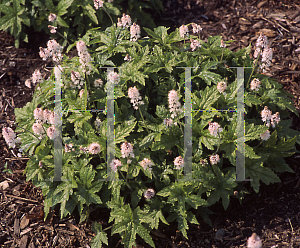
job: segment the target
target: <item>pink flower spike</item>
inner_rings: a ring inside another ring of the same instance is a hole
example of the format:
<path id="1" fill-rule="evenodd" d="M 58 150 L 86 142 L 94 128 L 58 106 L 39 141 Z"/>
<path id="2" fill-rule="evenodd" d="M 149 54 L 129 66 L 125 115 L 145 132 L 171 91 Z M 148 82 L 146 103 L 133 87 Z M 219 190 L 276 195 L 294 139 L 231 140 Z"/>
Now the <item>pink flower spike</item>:
<path id="1" fill-rule="evenodd" d="M 247 248 L 260 248 L 262 247 L 262 243 L 260 237 L 255 233 L 253 233 L 251 237 L 250 236 L 247 242 Z"/>

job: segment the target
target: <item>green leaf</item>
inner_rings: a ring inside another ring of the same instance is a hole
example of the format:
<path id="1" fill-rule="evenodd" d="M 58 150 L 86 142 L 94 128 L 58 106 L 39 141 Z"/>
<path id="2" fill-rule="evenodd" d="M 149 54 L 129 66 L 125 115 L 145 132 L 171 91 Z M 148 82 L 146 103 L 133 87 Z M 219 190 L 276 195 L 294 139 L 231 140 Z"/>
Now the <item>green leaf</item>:
<path id="1" fill-rule="evenodd" d="M 213 109 L 212 105 L 216 102 L 217 102 L 221 95 L 219 93 L 214 87 L 206 87 L 204 91 L 200 91 L 201 98 L 199 98 L 194 94 L 192 94 L 193 103 L 196 105 L 192 107 L 194 108 L 192 109 L 205 110 Z"/>
<path id="2" fill-rule="evenodd" d="M 85 12 L 88 16 L 94 23 L 98 24 L 98 20 L 96 14 L 95 14 L 96 12 L 94 8 L 89 4 L 88 4 L 84 6 L 86 11 Z"/>
<path id="3" fill-rule="evenodd" d="M 257 194 L 259 192 L 259 188 L 260 184 L 259 182 L 260 180 L 267 185 L 268 185 L 271 183 L 281 182 L 279 177 L 270 169 L 265 167 L 263 167 L 263 163 L 253 163 L 255 164 L 249 162 L 247 163 L 246 161 L 246 178 L 250 177 L 253 181 L 251 181 L 251 185 Z"/>
<path id="4" fill-rule="evenodd" d="M 246 121 L 245 128 L 245 142 L 251 140 L 259 139 L 260 141 L 260 135 L 267 131 L 268 129 L 268 127 L 263 125 L 254 125 L 253 123 L 249 124 Z"/>
<path id="5" fill-rule="evenodd" d="M 115 144 L 117 144 L 121 142 L 126 142 L 125 137 L 129 136 L 132 131 L 134 128 L 136 124 L 136 122 L 132 120 L 124 123 L 124 125 L 119 125 L 116 129 L 115 134 Z"/>
<path id="6" fill-rule="evenodd" d="M 107 234 L 103 231 L 102 230 L 102 225 L 96 222 L 94 222 L 92 228 L 92 229 L 96 234 L 97 232 L 96 236 L 93 237 L 91 241 L 91 248 L 97 248 L 102 247 L 102 243 L 108 245 L 108 239 Z"/>

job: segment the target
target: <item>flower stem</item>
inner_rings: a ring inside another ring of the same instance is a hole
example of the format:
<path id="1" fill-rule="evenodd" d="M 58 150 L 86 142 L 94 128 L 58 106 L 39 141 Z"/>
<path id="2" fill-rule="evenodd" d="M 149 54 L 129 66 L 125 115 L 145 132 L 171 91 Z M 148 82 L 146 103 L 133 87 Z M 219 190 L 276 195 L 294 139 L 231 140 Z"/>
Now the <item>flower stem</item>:
<path id="1" fill-rule="evenodd" d="M 104 6 L 103 5 L 103 9 L 109 17 L 113 26 L 114 23 L 112 17 L 110 15 L 106 10 Z"/>
<path id="2" fill-rule="evenodd" d="M 139 110 L 139 112 L 143 120 L 143 122 L 148 132 L 149 135 L 150 133 L 150 132 L 148 128 L 147 127 L 146 123 L 142 114 L 140 108 L 138 108 Z"/>

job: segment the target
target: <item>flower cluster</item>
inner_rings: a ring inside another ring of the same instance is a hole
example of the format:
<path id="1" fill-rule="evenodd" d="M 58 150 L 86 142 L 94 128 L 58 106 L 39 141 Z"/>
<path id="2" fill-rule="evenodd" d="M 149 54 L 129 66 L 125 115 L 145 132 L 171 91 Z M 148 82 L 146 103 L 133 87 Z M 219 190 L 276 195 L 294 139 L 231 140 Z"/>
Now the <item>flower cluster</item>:
<path id="1" fill-rule="evenodd" d="M 150 171 L 153 169 L 150 167 L 154 165 L 152 161 L 147 158 L 145 158 L 140 162 L 139 163 L 143 168 L 145 171 L 148 167 L 149 172 Z"/>
<path id="2" fill-rule="evenodd" d="M 36 122 L 33 124 L 32 129 L 35 134 L 39 136 L 39 139 L 42 139 L 45 132 L 43 125 L 43 124 L 47 123 L 51 125 L 47 130 L 46 132 L 48 136 L 50 139 L 54 139 L 58 133 L 56 135 L 55 131 L 55 126 L 53 125 L 57 125 L 61 123 L 61 120 L 59 115 L 58 115 L 53 111 L 51 112 L 50 110 L 46 109 L 44 111 L 40 108 L 36 108 L 33 113 L 35 118 Z"/>
<path id="3" fill-rule="evenodd" d="M 140 29 L 139 25 L 138 25 L 134 23 L 130 26 L 130 32 L 131 36 L 130 40 L 132 41 L 136 41 L 139 37 L 140 39 Z"/>
<path id="4" fill-rule="evenodd" d="M 59 62 L 62 58 L 63 57 L 61 53 L 61 52 L 63 48 L 64 47 L 60 46 L 53 38 L 53 40 L 49 40 L 47 43 L 47 48 L 44 48 L 40 47 L 40 51 L 39 53 L 40 57 L 44 60 L 48 60 L 46 59 L 52 57 L 52 60 L 55 62 Z"/>
<path id="5" fill-rule="evenodd" d="M 256 43 L 256 48 L 253 56 L 256 58 L 260 55 L 262 55 L 262 58 L 260 68 L 264 72 L 266 71 L 266 67 L 267 69 L 271 64 L 273 53 L 272 49 L 268 44 L 267 37 L 262 33 L 260 33 L 260 35 L 257 40 Z"/>
<path id="6" fill-rule="evenodd" d="M 275 123 L 278 124 L 280 120 L 280 117 L 279 112 L 276 112 L 276 113 L 272 115 L 272 111 L 267 108 L 269 107 L 265 106 L 263 110 L 261 112 L 262 121 L 265 122 L 266 122 L 266 126 L 270 127 L 270 123 L 274 129 L 275 127 Z"/>
<path id="7" fill-rule="evenodd" d="M 57 133 L 54 125 L 50 126 L 47 130 L 47 134 L 50 139 L 55 139 L 53 138 L 57 137 Z"/>
<path id="8" fill-rule="evenodd" d="M 269 139 L 271 135 L 270 136 L 270 132 L 268 129 L 267 131 L 260 135 L 261 139 L 266 141 L 267 140 Z"/>
<path id="9" fill-rule="evenodd" d="M 110 71 L 108 74 L 108 80 L 113 83 L 116 84 L 118 84 L 120 82 L 120 78 L 119 74 L 113 71 Z"/>
<path id="10" fill-rule="evenodd" d="M 117 167 L 123 166 L 122 165 L 121 161 L 117 159 L 113 159 L 111 163 L 110 164 L 111 167 L 114 172 L 118 171 L 117 170 Z"/>
<path id="11" fill-rule="evenodd" d="M 165 125 L 167 126 L 165 127 L 169 127 L 173 125 L 173 120 L 169 118 L 165 118 L 163 122 L 164 124 Z M 174 125 L 177 125 L 177 122 L 175 122 Z"/>
<path id="12" fill-rule="evenodd" d="M 253 90 L 254 90 L 258 91 L 261 85 L 261 83 L 259 79 L 255 78 L 251 81 L 250 85 L 250 89 Z"/>
<path id="13" fill-rule="evenodd" d="M 192 51 L 197 50 L 195 49 L 199 47 L 200 49 L 201 46 L 199 41 L 197 40 L 195 40 L 191 39 L 190 42 L 191 40 L 190 46 L 192 50 Z"/>
<path id="14" fill-rule="evenodd" d="M 223 92 L 227 89 L 227 85 L 225 81 L 220 81 L 217 85 L 217 89 L 219 92 L 224 94 L 224 95 L 227 93 Z"/>
<path id="15" fill-rule="evenodd" d="M 49 22 L 54 22 L 56 20 L 57 16 L 55 14 L 51 13 L 50 14 L 48 17 Z"/>
<path id="16" fill-rule="evenodd" d="M 221 42 L 220 46 L 221 48 L 225 48 L 226 46 L 226 45 L 222 39 Z"/>
<path id="17" fill-rule="evenodd" d="M 144 102 L 139 100 L 142 100 L 141 95 L 140 97 L 139 92 L 135 85 L 134 87 L 130 87 L 128 90 L 128 95 L 131 100 L 130 100 L 133 105 L 134 109 L 136 110 L 138 109 L 138 105 L 144 105 Z"/>
<path id="18" fill-rule="evenodd" d="M 94 85 L 96 88 L 104 86 L 103 85 L 103 81 L 100 79 L 95 79 L 94 81 Z"/>
<path id="19" fill-rule="evenodd" d="M 117 26 L 120 27 L 127 28 L 132 25 L 131 19 L 129 15 L 125 15 L 125 13 L 123 13 L 123 15 L 121 19 L 119 17 L 118 20 Z"/>
<path id="20" fill-rule="evenodd" d="M 89 145 L 89 151 L 88 149 L 89 153 L 93 154 L 97 154 L 100 153 L 100 149 L 101 149 L 100 145 L 97 143 L 95 142 Z"/>
<path id="21" fill-rule="evenodd" d="M 124 61 L 129 61 L 129 63 L 132 59 L 130 55 L 128 54 L 127 54 L 124 59 Z"/>
<path id="22" fill-rule="evenodd" d="M 260 237 L 255 233 L 253 233 L 251 237 L 248 238 L 247 243 L 247 247 L 250 248 L 260 248 L 262 247 L 262 243 Z"/>
<path id="23" fill-rule="evenodd" d="M 266 35 L 265 35 L 262 33 L 260 33 L 260 35 L 257 40 L 256 43 L 256 48 L 253 56 L 255 57 L 253 58 L 256 58 L 260 55 L 262 50 L 263 50 L 263 48 L 267 46 L 267 39 Z"/>
<path id="24" fill-rule="evenodd" d="M 50 33 L 56 33 L 56 31 L 57 27 L 50 25 L 48 25 L 48 27 L 50 31 Z"/>
<path id="25" fill-rule="evenodd" d="M 102 8 L 104 3 L 104 1 L 100 0 L 93 0 L 95 9 L 98 10 L 98 8 Z"/>
<path id="26" fill-rule="evenodd" d="M 220 125 L 216 122 L 210 122 L 209 120 L 209 125 L 208 129 L 210 133 L 210 134 L 216 137 L 218 134 L 218 132 L 222 132 L 223 130 Z"/>
<path id="27" fill-rule="evenodd" d="M 32 128 L 33 132 L 41 137 L 42 135 L 43 133 L 44 135 L 45 131 L 42 125 L 41 124 L 36 122 L 36 123 L 33 124 Z"/>
<path id="28" fill-rule="evenodd" d="M 189 36 L 189 33 L 188 26 L 184 25 L 180 26 L 179 29 L 180 37 L 184 38 L 185 36 Z"/>
<path id="29" fill-rule="evenodd" d="M 175 158 L 174 161 L 174 165 L 175 165 L 177 170 L 179 170 L 184 167 L 184 158 L 183 160 L 182 156 L 179 156 Z"/>
<path id="30" fill-rule="evenodd" d="M 268 46 L 263 50 L 262 57 L 262 64 L 260 65 L 260 69 L 264 70 L 262 71 L 265 72 L 266 70 L 266 68 L 270 67 L 273 55 L 273 49 Z"/>
<path id="31" fill-rule="evenodd" d="M 31 78 L 26 80 L 25 82 L 25 86 L 27 86 L 29 88 L 33 87 L 31 85 L 31 80 L 34 86 L 39 83 L 42 83 L 43 82 L 43 78 L 39 70 L 37 68 L 32 75 L 32 77 Z"/>
<path id="32" fill-rule="evenodd" d="M 209 157 L 211 165 L 212 164 L 213 165 L 218 163 L 219 161 L 220 163 L 220 158 L 218 154 L 214 155 L 212 155 Z"/>
<path id="33" fill-rule="evenodd" d="M 175 90 L 171 90 L 171 92 L 170 90 L 168 96 L 169 106 L 170 112 L 173 113 L 171 116 L 173 119 L 176 115 L 177 117 L 177 113 L 182 113 L 183 111 L 184 110 L 180 109 L 181 105 L 179 101 L 178 95 L 176 91 Z"/>
<path id="34" fill-rule="evenodd" d="M 126 141 L 127 142 L 122 143 L 121 148 L 122 157 L 124 158 L 128 158 L 130 155 L 133 159 L 135 157 L 133 152 L 133 148 L 132 144 Z M 132 161 L 128 159 L 127 162 L 128 163 L 129 163 Z"/>
<path id="35" fill-rule="evenodd" d="M 148 200 L 153 197 L 155 196 L 155 191 L 151 188 L 147 189 L 144 193 L 144 197 Z"/>
<path id="36" fill-rule="evenodd" d="M 87 49 L 85 42 L 81 40 L 76 43 L 77 52 L 78 50 L 79 61 L 81 64 L 82 72 L 85 73 L 85 71 L 87 75 L 90 74 L 91 68 L 91 63 L 90 65 L 91 59 L 91 57 Z M 88 67 L 90 69 L 87 71 L 84 69 Z"/>
<path id="37" fill-rule="evenodd" d="M 200 25 L 194 23 L 190 24 L 192 25 L 193 33 L 196 34 L 200 32 L 201 30 L 202 32 L 202 29 Z"/>
<path id="38" fill-rule="evenodd" d="M 20 138 L 16 138 L 16 135 L 14 131 L 9 127 L 4 127 L 2 130 L 2 134 L 6 142 L 9 147 L 15 148 L 16 144 L 20 142 Z"/>
<path id="39" fill-rule="evenodd" d="M 75 151 L 74 147 L 73 149 L 73 144 L 65 144 L 65 152 L 67 153 L 73 151 Z"/>
<path id="40" fill-rule="evenodd" d="M 80 98 L 82 98 L 85 90 L 83 89 L 81 89 L 79 93 Z M 87 101 L 89 101 L 89 92 L 87 92 Z"/>
<path id="41" fill-rule="evenodd" d="M 74 84 L 70 83 L 70 87 L 73 88 L 79 87 L 77 88 L 80 89 L 82 88 L 80 87 L 84 85 L 84 80 L 81 76 L 79 72 L 76 72 L 72 70 L 71 73 L 71 79 L 73 83 Z"/>

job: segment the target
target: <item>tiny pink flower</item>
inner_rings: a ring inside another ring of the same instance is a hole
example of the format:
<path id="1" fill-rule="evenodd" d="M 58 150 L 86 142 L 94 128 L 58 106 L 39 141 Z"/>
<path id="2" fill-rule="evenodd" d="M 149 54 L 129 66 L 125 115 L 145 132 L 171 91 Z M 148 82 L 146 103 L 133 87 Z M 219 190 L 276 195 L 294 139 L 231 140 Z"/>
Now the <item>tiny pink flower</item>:
<path id="1" fill-rule="evenodd" d="M 155 191 L 151 188 L 150 188 L 146 190 L 144 194 L 144 197 L 148 200 L 153 197 L 155 196 Z"/>
<path id="2" fill-rule="evenodd" d="M 169 118 L 165 118 L 163 122 L 164 124 L 165 125 L 167 126 L 165 127 L 169 127 L 173 125 L 173 120 Z M 177 123 L 175 124 L 174 122 L 174 125 L 177 125 Z"/>
<path id="3" fill-rule="evenodd" d="M 55 126 L 50 126 L 47 130 L 47 134 L 50 139 L 54 139 L 56 137 L 56 133 Z"/>
<path id="4" fill-rule="evenodd" d="M 28 86 L 26 87 L 31 88 L 31 79 L 27 79 L 25 82 L 25 86 Z"/>
<path id="5" fill-rule="evenodd" d="M 250 89 L 253 90 L 254 90 L 258 91 L 261 85 L 261 83 L 259 79 L 255 78 L 251 81 L 250 85 Z"/>
<path id="6" fill-rule="evenodd" d="M 267 105 L 266 107 L 265 105 L 264 110 L 261 111 L 261 115 L 263 123 L 264 122 L 266 122 L 266 126 L 270 126 L 270 121 L 272 117 L 272 111 L 268 109 Z"/>
<path id="7" fill-rule="evenodd" d="M 213 165 L 218 163 L 219 161 L 220 163 L 220 159 L 218 154 L 214 155 L 210 156 L 209 160 L 210 158 L 210 163 Z"/>
<path id="8" fill-rule="evenodd" d="M 43 81 L 42 75 L 41 74 L 39 70 L 37 68 L 32 75 L 32 81 L 34 85 L 38 83 L 42 83 Z"/>
<path id="9" fill-rule="evenodd" d="M 124 61 L 129 61 L 129 63 L 132 59 L 130 55 L 128 54 L 127 54 L 124 59 Z"/>
<path id="10" fill-rule="evenodd" d="M 129 15 L 125 15 L 125 13 L 123 13 L 123 15 L 121 19 L 119 17 L 118 20 L 117 26 L 125 28 L 126 26 L 126 28 L 130 26 L 131 26 L 132 22 L 131 21 L 131 17 Z"/>
<path id="11" fill-rule="evenodd" d="M 98 154 L 99 153 L 101 148 L 99 144 L 95 142 L 93 143 L 89 146 L 89 153 L 94 154 Z"/>
<path id="12" fill-rule="evenodd" d="M 57 16 L 55 14 L 51 13 L 50 14 L 48 18 L 49 22 L 54 22 L 56 20 Z"/>
<path id="13" fill-rule="evenodd" d="M 184 38 L 186 36 L 188 36 L 188 31 L 189 33 L 188 26 L 184 25 L 183 25 L 179 27 L 179 32 L 181 37 Z"/>
<path id="14" fill-rule="evenodd" d="M 270 132 L 268 129 L 266 132 L 260 135 L 261 139 L 265 141 L 269 139 L 271 135 L 270 136 Z"/>
<path id="15" fill-rule="evenodd" d="M 111 163 L 110 164 L 111 167 L 114 172 L 118 171 L 117 170 L 117 167 L 123 166 L 122 165 L 121 161 L 117 159 L 113 159 Z"/>
<path id="16" fill-rule="evenodd" d="M 94 6 L 97 11 L 98 9 L 103 7 L 104 1 L 100 0 L 93 0 L 94 2 Z"/>
<path id="17" fill-rule="evenodd" d="M 38 135 L 41 135 L 45 132 L 42 125 L 39 123 L 34 123 L 32 127 L 33 132 Z"/>
<path id="18" fill-rule="evenodd" d="M 14 131 L 9 127 L 4 127 L 2 130 L 2 134 L 6 142 L 9 147 L 15 148 L 15 145 L 17 141 L 16 139 L 16 135 Z"/>
<path id="19" fill-rule="evenodd" d="M 227 85 L 225 81 L 220 81 L 217 85 L 217 89 L 220 93 L 224 93 L 222 92 L 226 93 L 224 92 L 227 88 Z"/>
<path id="20" fill-rule="evenodd" d="M 50 31 L 50 33 L 56 33 L 56 29 L 58 28 L 51 25 L 48 25 L 48 27 Z"/>
<path id="21" fill-rule="evenodd" d="M 280 120 L 280 117 L 279 112 L 276 112 L 276 113 L 272 115 L 271 120 L 271 124 L 274 129 L 275 127 L 275 123 L 278 124 Z"/>
<path id="22" fill-rule="evenodd" d="M 135 85 L 134 87 L 130 87 L 128 90 L 128 95 L 131 100 L 130 100 L 133 105 L 134 109 L 136 110 L 138 109 L 138 105 L 144 105 L 144 102 L 140 100 L 142 100 L 142 98 L 139 94 L 139 92 Z"/>
<path id="23" fill-rule="evenodd" d="M 218 134 L 218 132 L 222 132 L 223 130 L 220 125 L 216 122 L 210 122 L 209 120 L 209 125 L 208 129 L 211 135 L 215 136 L 216 138 Z"/>
<path id="24" fill-rule="evenodd" d="M 177 167 L 175 169 L 179 170 L 184 167 L 184 158 L 183 160 L 182 156 L 179 156 L 175 158 L 174 161 L 174 165 Z"/>
<path id="25" fill-rule="evenodd" d="M 152 161 L 147 158 L 145 158 L 140 162 L 139 163 L 143 168 L 145 171 L 148 167 L 149 172 L 150 171 L 153 169 L 151 167 L 154 165 Z"/>
<path id="26" fill-rule="evenodd" d="M 101 87 L 102 87 L 103 83 L 104 82 L 100 79 L 96 79 L 95 81 L 94 79 L 94 85 L 96 88 Z"/>
<path id="27" fill-rule="evenodd" d="M 125 158 L 127 157 L 127 159 L 130 155 L 133 159 L 135 157 L 133 152 L 133 148 L 132 144 L 126 141 L 127 142 L 122 143 L 121 148 L 122 157 Z"/>
<path id="28" fill-rule="evenodd" d="M 46 109 L 43 111 L 43 118 L 45 122 L 49 122 L 47 123 L 50 124 L 50 116 L 52 112 L 50 110 Z"/>
<path id="29" fill-rule="evenodd" d="M 202 29 L 200 25 L 193 23 L 191 24 L 193 29 L 193 33 L 196 34 L 200 32 L 201 30 L 202 32 Z"/>
<path id="30" fill-rule="evenodd" d="M 66 153 L 76 150 L 73 148 L 73 144 L 65 144 L 65 151 Z"/>
<path id="31" fill-rule="evenodd" d="M 39 123 L 43 124 L 45 120 L 44 119 L 43 110 L 41 108 L 37 108 L 35 109 L 33 115 L 34 113 L 34 118 L 35 118 L 37 123 Z"/>
<path id="32" fill-rule="evenodd" d="M 170 90 L 172 91 L 169 91 L 168 97 L 170 113 L 174 113 L 171 116 L 171 118 L 174 118 L 178 113 L 182 113 L 183 111 L 184 110 L 180 109 L 181 105 L 179 101 L 179 98 L 177 92 L 174 90 Z"/>
<path id="33" fill-rule="evenodd" d="M 130 26 L 130 32 L 131 36 L 130 40 L 132 41 L 136 41 L 139 37 L 140 39 L 140 29 L 139 25 L 138 25 L 134 23 Z"/>
<path id="34" fill-rule="evenodd" d="M 108 80 L 113 83 L 116 84 L 118 84 L 120 82 L 120 78 L 119 74 L 113 71 L 110 71 L 108 74 Z"/>
<path id="35" fill-rule="evenodd" d="M 253 233 L 251 237 L 248 238 L 247 244 L 247 248 L 260 248 L 262 247 L 262 243 L 260 237 L 255 233 Z"/>
<path id="36" fill-rule="evenodd" d="M 191 46 L 192 51 L 197 50 L 195 49 L 199 47 L 200 49 L 201 46 L 198 40 L 195 40 L 191 39 L 190 48 Z"/>

